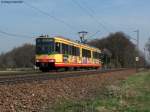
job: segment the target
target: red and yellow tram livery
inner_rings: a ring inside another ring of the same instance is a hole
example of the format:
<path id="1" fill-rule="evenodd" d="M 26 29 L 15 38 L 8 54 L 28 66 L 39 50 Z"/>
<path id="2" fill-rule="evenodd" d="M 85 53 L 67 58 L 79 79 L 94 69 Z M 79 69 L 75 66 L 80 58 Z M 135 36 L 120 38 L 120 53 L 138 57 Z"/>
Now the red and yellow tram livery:
<path id="1" fill-rule="evenodd" d="M 57 36 L 52 38 L 50 38 L 46 36 L 42 36 L 36 39 L 36 66 L 40 68 L 39 69 L 43 71 L 47 71 L 60 68 L 92 68 L 96 69 L 101 67 L 100 55 L 101 51 L 98 48 L 92 47 L 88 45 L 72 41 L 68 39 L 61 37 Z"/>

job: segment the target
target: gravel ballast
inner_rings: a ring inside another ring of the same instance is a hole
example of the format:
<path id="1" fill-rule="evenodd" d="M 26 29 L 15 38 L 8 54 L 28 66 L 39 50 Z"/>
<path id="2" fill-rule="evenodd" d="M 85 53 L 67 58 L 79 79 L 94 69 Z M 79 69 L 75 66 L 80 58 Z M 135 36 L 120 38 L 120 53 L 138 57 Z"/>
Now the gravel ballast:
<path id="1" fill-rule="evenodd" d="M 38 82 L 37 81 L 28 83 L 20 83 L 14 84 L 8 85 L 10 84 L 4 85 L 0 85 L 0 112 L 41 112 L 46 111 L 48 107 L 58 102 L 69 99 L 74 100 L 90 98 L 92 95 L 96 94 L 96 91 L 106 85 L 110 85 L 114 83 L 116 83 L 120 80 L 123 80 L 129 76 L 135 73 L 135 70 L 126 70 L 122 71 L 105 73 L 102 73 L 98 75 L 89 76 L 85 76 L 72 78 L 66 78 L 54 80 L 49 80 Z"/>

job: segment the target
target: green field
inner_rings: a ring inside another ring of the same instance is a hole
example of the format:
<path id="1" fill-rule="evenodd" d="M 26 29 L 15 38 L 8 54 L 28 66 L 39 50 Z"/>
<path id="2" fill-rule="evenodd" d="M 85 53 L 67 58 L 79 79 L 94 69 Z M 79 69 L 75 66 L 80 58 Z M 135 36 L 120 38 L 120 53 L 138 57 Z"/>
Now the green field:
<path id="1" fill-rule="evenodd" d="M 63 103 L 57 104 L 51 108 L 49 108 L 49 111 L 52 112 L 150 112 L 150 72 L 142 72 L 144 73 L 139 73 L 135 75 L 128 77 L 128 79 L 120 82 L 114 85 L 111 85 L 104 87 L 103 91 L 101 91 L 98 95 L 93 97 L 86 100 L 78 101 L 63 101 Z"/>

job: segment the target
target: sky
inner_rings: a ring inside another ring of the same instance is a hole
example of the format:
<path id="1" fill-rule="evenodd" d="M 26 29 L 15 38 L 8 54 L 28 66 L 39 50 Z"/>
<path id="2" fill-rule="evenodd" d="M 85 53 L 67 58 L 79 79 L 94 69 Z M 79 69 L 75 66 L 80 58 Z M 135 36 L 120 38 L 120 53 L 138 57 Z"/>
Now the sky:
<path id="1" fill-rule="evenodd" d="M 150 4 L 150 0 L 24 0 L 23 3 L 2 3 L 2 1 L 7 1 L 5 0 L 1 0 L 0 7 L 0 53 L 9 51 L 15 47 L 20 46 L 25 43 L 30 43 L 35 44 L 35 38 L 42 34 L 44 35 L 48 34 L 50 36 L 55 36 L 57 35 L 69 38 L 75 40 L 79 40 L 78 32 L 83 30 L 89 32 L 87 37 L 96 38 L 102 38 L 114 32 L 121 31 L 125 33 L 131 37 L 136 39 L 136 34 L 135 30 L 139 29 L 140 33 L 140 49 L 143 50 L 145 44 L 150 36 L 150 21 L 149 23 L 150 17 L 150 10 L 149 6 Z M 5 33 L 13 34 L 17 35 L 9 35 Z M 134 44 L 137 41 L 132 40 Z M 91 37 L 94 33 L 95 35 Z M 6 0 L 9 1 L 13 1 L 11 0 Z"/>

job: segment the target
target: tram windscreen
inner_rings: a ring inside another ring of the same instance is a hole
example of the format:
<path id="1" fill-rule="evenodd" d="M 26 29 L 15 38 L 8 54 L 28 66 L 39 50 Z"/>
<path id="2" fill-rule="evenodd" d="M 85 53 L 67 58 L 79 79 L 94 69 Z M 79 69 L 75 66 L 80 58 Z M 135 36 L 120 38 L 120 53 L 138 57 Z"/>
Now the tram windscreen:
<path id="1" fill-rule="evenodd" d="M 52 38 L 37 38 L 36 41 L 36 54 L 50 54 L 54 52 L 54 39 Z"/>

